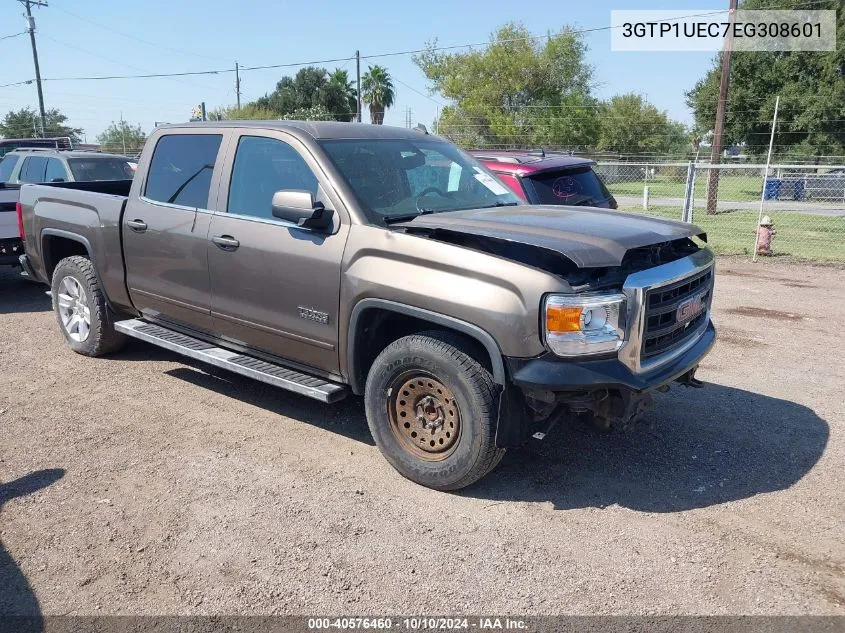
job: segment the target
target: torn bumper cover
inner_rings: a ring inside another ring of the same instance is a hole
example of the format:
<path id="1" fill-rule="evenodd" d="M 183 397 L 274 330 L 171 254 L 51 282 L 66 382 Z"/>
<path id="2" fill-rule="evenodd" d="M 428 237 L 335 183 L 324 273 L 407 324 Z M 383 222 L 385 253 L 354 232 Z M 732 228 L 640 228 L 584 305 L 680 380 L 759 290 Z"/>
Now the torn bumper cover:
<path id="1" fill-rule="evenodd" d="M 711 321 L 695 343 L 678 356 L 649 372 L 635 373 L 616 357 L 581 361 L 564 360 L 550 353 L 533 359 L 506 358 L 511 379 L 501 398 L 496 439 L 497 446 L 504 447 L 520 446 L 532 433 L 539 429 L 542 437 L 561 415 L 591 413 L 597 426 L 604 429 L 616 422 L 625 422 L 644 412 L 651 405 L 651 391 L 659 390 L 676 381 L 688 386 L 700 386 L 694 375 L 700 362 L 713 346 L 717 333 Z M 542 419 L 539 425 L 525 415 L 527 409 L 533 412 L 535 420 Z"/>

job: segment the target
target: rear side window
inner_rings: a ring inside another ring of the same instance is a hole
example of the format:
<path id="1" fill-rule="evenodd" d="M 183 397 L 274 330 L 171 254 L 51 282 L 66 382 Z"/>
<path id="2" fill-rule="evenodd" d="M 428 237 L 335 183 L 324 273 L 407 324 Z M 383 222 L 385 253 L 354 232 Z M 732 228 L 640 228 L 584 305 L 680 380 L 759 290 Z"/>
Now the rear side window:
<path id="1" fill-rule="evenodd" d="M 95 158 L 73 158 L 67 160 L 76 181 L 100 181 L 133 179 L 134 171 L 127 159 L 101 157 Z"/>
<path id="2" fill-rule="evenodd" d="M 580 168 L 539 174 L 531 177 L 537 196 L 539 204 L 564 205 L 583 205 L 588 206 L 606 201 L 612 196 L 596 173 L 589 167 Z"/>
<path id="3" fill-rule="evenodd" d="M 151 200 L 190 207 L 207 208 L 211 178 L 223 135 L 206 135 L 202 134 L 180 135 L 164 135 L 157 143 L 150 165 L 144 195 Z"/>
<path id="4" fill-rule="evenodd" d="M 18 161 L 18 155 L 6 155 L 0 162 L 0 182 L 9 182 L 15 167 Z"/>
<path id="5" fill-rule="evenodd" d="M 26 183 L 40 183 L 44 182 L 45 173 L 47 158 L 40 156 L 28 156 L 24 161 L 19 178 L 20 181 Z"/>
<path id="6" fill-rule="evenodd" d="M 67 181 L 67 173 L 61 161 L 54 158 L 49 158 L 47 164 L 46 169 L 45 182 L 62 182 Z"/>

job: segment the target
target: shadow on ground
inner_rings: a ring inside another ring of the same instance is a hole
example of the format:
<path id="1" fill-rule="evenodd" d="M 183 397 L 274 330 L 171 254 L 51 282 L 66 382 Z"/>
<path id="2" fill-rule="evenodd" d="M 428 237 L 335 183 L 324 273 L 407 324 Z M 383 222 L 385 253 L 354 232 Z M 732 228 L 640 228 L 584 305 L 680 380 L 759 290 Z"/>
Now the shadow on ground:
<path id="1" fill-rule="evenodd" d="M 368 445 L 374 446 L 364 415 L 363 399 L 351 396 L 335 404 L 327 405 L 309 398 L 293 393 L 220 369 L 197 362 L 195 366 L 178 368 L 166 371 L 168 375 L 206 389 L 210 389 L 227 396 L 286 417 L 304 422 Z M 191 359 L 176 357 L 183 363 L 192 363 Z"/>
<path id="2" fill-rule="evenodd" d="M 17 633 L 33 633 L 44 630 L 39 603 L 26 577 L 0 541 L 0 631 L 13 630 Z M 34 472 L 7 483 L 0 484 L 0 512 L 7 501 L 34 493 L 53 484 L 64 476 L 65 471 L 61 469 L 47 469 Z M 26 616 L 4 621 L 11 616 Z M 7 625 L 15 628 L 6 629 Z"/>
<path id="3" fill-rule="evenodd" d="M 45 294 L 49 289 L 46 285 L 35 283 L 20 276 L 20 268 L 4 266 L 0 268 L 0 314 L 6 314 L 44 311 L 51 310 L 51 299 Z"/>
<path id="4" fill-rule="evenodd" d="M 675 388 L 670 393 L 658 396 L 656 409 L 631 426 L 603 434 L 583 424 L 573 423 L 556 427 L 544 442 L 533 442 L 522 450 L 510 452 L 496 471 L 463 493 L 467 496 L 506 501 L 543 501 L 553 503 L 556 509 L 603 507 L 615 504 L 635 510 L 651 512 L 674 512 L 710 506 L 791 487 L 813 468 L 823 453 L 829 437 L 829 425 L 808 408 L 785 400 L 711 383 L 700 389 Z"/>
<path id="5" fill-rule="evenodd" d="M 656 408 L 637 423 L 604 434 L 580 422 L 561 423 L 543 442 L 532 440 L 525 448 L 509 452 L 497 470 L 459 495 L 495 500 L 551 502 L 559 509 L 618 505 L 645 512 L 671 512 L 700 508 L 788 488 L 801 479 L 820 460 L 828 440 L 829 426 L 809 408 L 792 402 L 717 384 L 708 384 L 702 389 L 677 388 L 656 398 Z M 197 368 L 176 368 L 167 374 L 265 409 L 372 445 L 360 398 L 350 398 L 329 406 L 197 363 Z"/>

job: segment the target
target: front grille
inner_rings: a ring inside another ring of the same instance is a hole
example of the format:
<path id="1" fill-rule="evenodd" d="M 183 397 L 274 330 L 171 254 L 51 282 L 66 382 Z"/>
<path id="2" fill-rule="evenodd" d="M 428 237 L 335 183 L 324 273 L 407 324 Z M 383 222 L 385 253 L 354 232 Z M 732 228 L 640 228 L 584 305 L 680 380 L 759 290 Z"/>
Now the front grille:
<path id="1" fill-rule="evenodd" d="M 648 291 L 645 297 L 645 322 L 641 350 L 641 361 L 669 352 L 686 341 L 697 332 L 706 321 L 712 297 L 713 281 L 713 267 L 699 272 L 678 282 Z M 700 312 L 691 318 L 678 320 L 678 308 L 690 300 L 700 296 L 702 308 Z"/>

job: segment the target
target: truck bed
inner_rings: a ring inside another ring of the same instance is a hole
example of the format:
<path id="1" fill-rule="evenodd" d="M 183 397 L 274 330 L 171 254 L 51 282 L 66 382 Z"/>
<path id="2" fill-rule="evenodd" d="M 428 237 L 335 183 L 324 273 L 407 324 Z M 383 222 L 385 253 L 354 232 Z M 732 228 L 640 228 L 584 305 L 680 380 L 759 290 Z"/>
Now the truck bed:
<path id="1" fill-rule="evenodd" d="M 120 233 L 121 219 L 132 181 L 115 181 L 77 182 L 23 185 L 20 191 L 27 255 L 35 277 L 40 281 L 48 284 L 61 249 L 57 247 L 63 239 L 71 239 L 84 245 L 101 278 L 104 288 L 111 299 L 120 301 L 127 297 L 124 280 L 124 271 Z"/>

